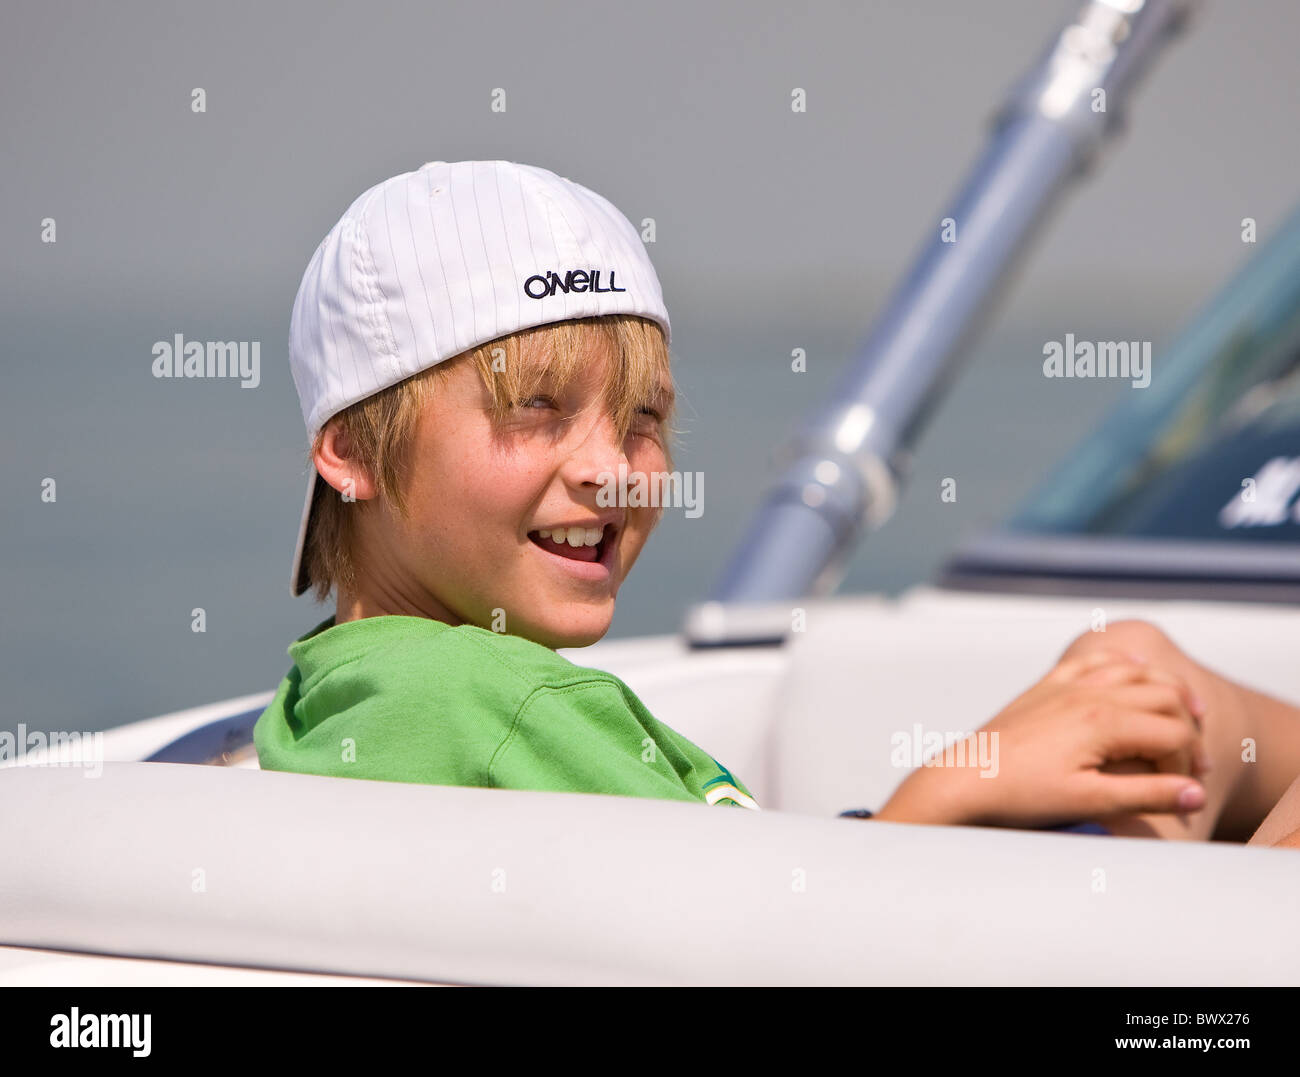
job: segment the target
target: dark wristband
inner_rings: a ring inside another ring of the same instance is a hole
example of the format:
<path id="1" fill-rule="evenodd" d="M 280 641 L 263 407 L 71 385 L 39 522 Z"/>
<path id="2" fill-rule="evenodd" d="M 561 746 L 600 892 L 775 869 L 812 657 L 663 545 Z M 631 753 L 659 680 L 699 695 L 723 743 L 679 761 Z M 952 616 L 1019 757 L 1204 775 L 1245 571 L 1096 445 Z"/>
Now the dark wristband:
<path id="1" fill-rule="evenodd" d="M 867 819 L 873 817 L 873 812 L 866 809 L 851 809 L 839 813 L 839 817 L 846 817 L 863 819 Z"/>

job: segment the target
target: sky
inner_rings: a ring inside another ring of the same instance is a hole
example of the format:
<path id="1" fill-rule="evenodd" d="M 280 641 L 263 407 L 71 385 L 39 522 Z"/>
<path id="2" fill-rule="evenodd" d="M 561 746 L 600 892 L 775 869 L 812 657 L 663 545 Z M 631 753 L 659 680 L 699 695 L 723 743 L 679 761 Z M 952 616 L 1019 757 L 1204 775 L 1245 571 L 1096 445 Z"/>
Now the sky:
<path id="1" fill-rule="evenodd" d="M 633 220 L 655 219 L 654 260 L 671 316 L 685 430 L 677 464 L 706 474 L 705 516 L 664 525 L 623 590 L 611 636 L 670 631 L 717 577 L 762 492 L 774 446 L 823 397 L 957 187 L 1009 86 L 1032 64 L 1075 5 L 1046 0 L 904 3 L 438 3 L 98 3 L 8 1 L 0 20 L 0 246 L 0 297 L 7 391 L 0 395 L 3 519 L 0 724 L 94 729 L 273 687 L 289 666 L 284 648 L 330 612 L 286 592 L 305 474 L 305 433 L 285 358 L 289 309 L 310 254 L 357 193 L 428 160 L 510 159 L 546 167 L 602 193 Z M 921 445 L 917 481 L 886 528 L 863 544 L 843 589 L 892 591 L 929 575 L 959 538 L 996 524 L 1042 473 L 1118 399 L 1116 386 L 1081 387 L 1067 401 L 1036 377 L 1042 340 L 1064 336 L 1167 342 L 1249 253 L 1240 241 L 1240 219 L 1253 216 L 1264 239 L 1300 199 L 1298 6 L 1278 0 L 1204 2 L 1187 33 L 1160 55 L 1133 98 L 1126 130 L 1064 202 L 1035 246 Z M 152 343 L 174 337 L 261 341 L 261 385 L 162 382 L 150 376 Z M 961 465 L 966 495 L 942 516 L 926 482 Z M 808 374 L 788 376 L 794 347 L 808 352 Z M 208 632 L 191 632 L 193 609 L 207 611 Z M 55 505 L 39 497 L 47 477 L 59 483 Z M 806 91 L 807 112 L 791 112 L 792 89 Z M 42 221 L 53 218 L 57 241 L 42 242 Z M 192 111 L 193 89 L 203 88 L 206 111 Z"/>

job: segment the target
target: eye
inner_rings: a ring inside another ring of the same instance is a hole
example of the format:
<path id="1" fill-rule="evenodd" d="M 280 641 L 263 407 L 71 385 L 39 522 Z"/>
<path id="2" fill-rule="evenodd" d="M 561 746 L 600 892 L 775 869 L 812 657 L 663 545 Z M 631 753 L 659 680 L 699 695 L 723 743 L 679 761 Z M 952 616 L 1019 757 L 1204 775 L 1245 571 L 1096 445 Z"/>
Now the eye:
<path id="1" fill-rule="evenodd" d="M 661 412 L 650 406 L 644 406 L 638 409 L 637 419 L 631 432 L 634 436 L 658 442 L 664 437 L 664 418 Z"/>
<path id="2" fill-rule="evenodd" d="M 557 405 L 553 397 L 542 394 L 538 394 L 527 399 L 516 406 L 526 409 L 534 409 L 540 407 L 556 407 Z"/>

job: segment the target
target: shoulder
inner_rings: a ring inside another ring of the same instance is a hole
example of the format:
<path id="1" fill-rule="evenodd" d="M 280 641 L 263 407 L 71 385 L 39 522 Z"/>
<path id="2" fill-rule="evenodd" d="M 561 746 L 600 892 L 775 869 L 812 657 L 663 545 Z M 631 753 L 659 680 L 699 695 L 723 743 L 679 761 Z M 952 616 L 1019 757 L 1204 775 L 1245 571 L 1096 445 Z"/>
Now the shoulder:
<path id="1" fill-rule="evenodd" d="M 452 626 L 426 618 L 390 616 L 347 622 L 291 647 L 291 655 L 305 663 L 302 690 L 308 697 L 328 697 L 330 709 L 338 709 L 344 700 L 382 699 L 408 713 L 438 712 L 444 721 L 487 710 L 498 716 L 513 716 L 527 704 L 549 695 L 564 697 L 579 709 L 594 696 L 603 696 L 607 707 L 616 693 L 625 708 L 637 708 L 629 689 L 616 677 L 604 671 L 581 667 L 547 647 L 524 638 L 468 625 Z"/>
<path id="2" fill-rule="evenodd" d="M 447 672 L 458 670 L 470 675 L 487 673 L 529 690 L 541 688 L 564 690 L 599 684 L 623 690 L 622 682 L 607 672 L 577 665 L 548 647 L 519 636 L 496 632 L 471 625 L 447 626 L 430 622 L 427 628 L 414 624 L 388 651 L 393 658 L 428 664 L 431 671 Z"/>

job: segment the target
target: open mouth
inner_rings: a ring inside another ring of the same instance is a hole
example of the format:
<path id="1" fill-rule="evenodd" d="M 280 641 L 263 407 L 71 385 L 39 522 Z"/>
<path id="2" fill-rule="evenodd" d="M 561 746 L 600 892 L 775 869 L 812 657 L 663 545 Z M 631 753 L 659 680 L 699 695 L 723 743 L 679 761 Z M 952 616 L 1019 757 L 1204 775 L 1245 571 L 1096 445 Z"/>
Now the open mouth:
<path id="1" fill-rule="evenodd" d="M 590 563 L 602 563 L 608 551 L 612 549 L 617 530 L 616 525 L 608 524 L 598 528 L 562 528 L 551 530 L 539 530 L 530 532 L 527 537 L 537 546 L 549 553 L 569 560 Z"/>

